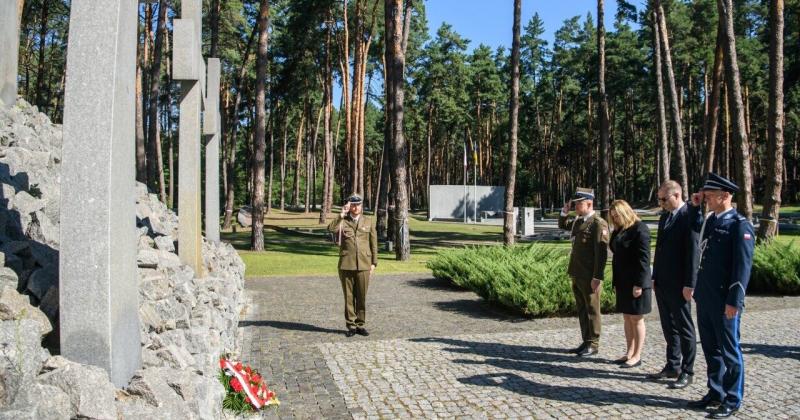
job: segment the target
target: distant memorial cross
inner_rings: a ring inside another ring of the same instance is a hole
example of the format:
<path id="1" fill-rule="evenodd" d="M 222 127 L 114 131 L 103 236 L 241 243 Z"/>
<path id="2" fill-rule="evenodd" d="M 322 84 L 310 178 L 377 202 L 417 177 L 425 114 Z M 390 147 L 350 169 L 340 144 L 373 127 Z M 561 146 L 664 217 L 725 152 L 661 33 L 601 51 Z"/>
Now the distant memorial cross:
<path id="1" fill-rule="evenodd" d="M 16 103 L 17 91 L 18 57 L 20 16 L 22 11 L 17 9 L 19 2 L 15 0 L 0 0 L 0 46 L 0 88 L 0 106 L 12 106 Z"/>
<path id="2" fill-rule="evenodd" d="M 220 78 L 221 71 L 219 58 L 208 58 L 208 64 L 207 87 L 205 101 L 205 109 L 203 125 L 203 133 L 207 140 L 205 147 L 205 226 L 206 238 L 213 243 L 219 243 L 220 239 L 219 226 L 219 171 L 220 123 L 219 98 Z"/>
<path id="3" fill-rule="evenodd" d="M 200 196 L 201 188 L 201 153 L 202 137 L 207 137 L 206 188 L 206 225 L 209 241 L 219 241 L 218 227 L 219 131 L 219 90 L 220 68 L 218 59 L 210 59 L 207 79 L 205 64 L 202 57 L 202 5 L 200 0 L 184 0 L 181 7 L 181 19 L 174 19 L 173 78 L 181 82 L 181 92 L 179 126 L 179 175 L 178 179 L 179 199 L 178 205 L 179 221 L 178 243 L 180 260 L 193 268 L 197 277 L 206 275 L 202 257 Z M 201 131 L 201 113 L 205 120 Z"/>
<path id="4" fill-rule="evenodd" d="M 141 347 L 138 309 L 137 247 L 135 201 L 135 82 L 137 39 L 137 0 L 72 0 L 70 12 L 61 172 L 60 243 L 60 326 L 61 354 L 72 361 L 104 367 L 115 386 L 124 387 L 141 364 Z"/>

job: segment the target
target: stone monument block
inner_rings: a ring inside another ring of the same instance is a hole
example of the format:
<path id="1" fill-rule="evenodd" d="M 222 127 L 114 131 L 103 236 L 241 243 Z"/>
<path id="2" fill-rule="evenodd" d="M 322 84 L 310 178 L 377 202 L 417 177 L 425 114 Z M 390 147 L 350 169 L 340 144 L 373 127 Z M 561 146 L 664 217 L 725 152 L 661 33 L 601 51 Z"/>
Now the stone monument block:
<path id="1" fill-rule="evenodd" d="M 174 19 L 175 31 L 181 31 L 181 39 L 195 39 L 190 45 L 181 40 L 181 45 L 175 45 L 173 56 L 174 65 L 180 68 L 190 69 L 195 66 L 197 74 L 180 75 L 185 79 L 178 79 L 178 75 L 172 76 L 181 82 L 181 89 L 179 125 L 178 189 L 179 193 L 178 210 L 179 219 L 178 234 L 178 251 L 181 261 L 193 268 L 196 277 L 204 277 L 205 271 L 202 254 L 201 219 L 201 143 L 202 139 L 201 118 L 204 98 L 205 68 L 201 57 L 202 23 L 201 2 L 197 0 L 184 0 L 181 6 L 181 19 Z M 188 54 L 178 48 L 194 50 L 195 54 Z"/>
<path id="2" fill-rule="evenodd" d="M 71 5 L 63 129 L 60 262 L 60 322 L 61 354 L 74 361 L 98 366 L 107 370 L 114 385 L 124 386 L 141 364 L 140 332 L 139 328 L 135 196 L 135 80 L 137 37 L 137 0 L 72 0 Z"/>
<path id="3" fill-rule="evenodd" d="M 218 243 L 220 239 L 219 234 L 219 184 L 220 160 L 219 156 L 220 130 L 219 98 L 220 76 L 220 60 L 216 58 L 209 58 L 207 69 L 208 73 L 203 126 L 203 132 L 207 139 L 205 147 L 205 226 L 206 238 L 210 241 Z"/>
<path id="4" fill-rule="evenodd" d="M 186 19 L 174 19 L 173 24 L 173 50 L 172 71 L 174 80 L 200 80 L 200 68 L 199 64 L 202 59 L 199 55 L 200 51 L 197 45 L 199 40 L 195 38 L 194 23 Z"/>
<path id="5" fill-rule="evenodd" d="M 22 10 L 18 10 L 18 2 L 15 0 L 0 0 L 0 45 L 3 45 L 0 49 L 0 106 L 12 106 L 16 103 L 17 91 L 18 59 L 19 35 L 19 17 Z"/>

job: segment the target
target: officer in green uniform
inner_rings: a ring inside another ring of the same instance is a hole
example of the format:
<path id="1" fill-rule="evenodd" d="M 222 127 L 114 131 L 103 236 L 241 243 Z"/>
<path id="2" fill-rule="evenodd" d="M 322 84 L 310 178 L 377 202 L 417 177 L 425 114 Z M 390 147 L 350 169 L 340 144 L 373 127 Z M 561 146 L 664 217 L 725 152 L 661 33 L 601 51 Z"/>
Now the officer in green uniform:
<path id="1" fill-rule="evenodd" d="M 608 224 L 593 209 L 594 194 L 592 189 L 578 188 L 574 198 L 565 204 L 561 212 L 558 224 L 560 228 L 571 232 L 572 246 L 568 269 L 568 273 L 572 281 L 572 288 L 575 298 L 583 342 L 580 346 L 571 351 L 579 356 L 585 357 L 597 354 L 601 329 L 600 294 L 607 257 L 609 237 Z M 575 203 L 576 218 L 572 219 L 568 218 L 571 203 Z"/>
<path id="2" fill-rule="evenodd" d="M 366 307 L 365 303 L 370 276 L 377 265 L 377 234 L 373 223 L 362 214 L 362 198 L 354 193 L 343 206 L 341 214 L 329 224 L 328 230 L 334 234 L 340 247 L 338 270 L 345 301 L 345 318 L 347 329 L 346 336 L 351 337 L 356 334 L 365 336 L 370 335 L 365 327 L 366 313 Z"/>

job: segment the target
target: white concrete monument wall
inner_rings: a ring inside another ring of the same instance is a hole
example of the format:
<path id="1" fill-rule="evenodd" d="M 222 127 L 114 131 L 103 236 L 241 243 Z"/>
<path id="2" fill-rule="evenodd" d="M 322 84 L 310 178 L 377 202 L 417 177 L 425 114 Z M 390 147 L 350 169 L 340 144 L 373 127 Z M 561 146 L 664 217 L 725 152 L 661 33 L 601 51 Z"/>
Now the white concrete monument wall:
<path id="1" fill-rule="evenodd" d="M 0 106 L 12 106 L 16 103 L 17 93 L 18 58 L 19 42 L 19 20 L 21 12 L 18 8 L 18 0 L 0 0 Z"/>
<path id="2" fill-rule="evenodd" d="M 479 220 L 482 211 L 502 212 L 504 207 L 504 201 L 505 187 L 499 186 L 486 186 L 478 185 L 476 189 L 471 185 L 466 186 L 466 197 L 464 185 L 431 185 L 429 191 L 429 220 L 444 219 L 453 219 L 464 220 L 465 198 L 467 217 L 471 220 Z M 477 218 L 475 212 L 475 203 L 477 199 Z"/>

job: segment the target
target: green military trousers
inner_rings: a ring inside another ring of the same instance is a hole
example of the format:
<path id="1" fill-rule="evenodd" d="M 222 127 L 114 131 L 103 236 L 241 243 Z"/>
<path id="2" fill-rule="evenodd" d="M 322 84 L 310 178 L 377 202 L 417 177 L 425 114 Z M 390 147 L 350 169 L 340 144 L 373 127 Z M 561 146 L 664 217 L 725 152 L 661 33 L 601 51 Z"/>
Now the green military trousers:
<path id="1" fill-rule="evenodd" d="M 589 345 L 594 348 L 598 348 L 601 329 L 601 319 L 600 300 L 599 293 L 601 293 L 602 285 L 599 287 L 597 292 L 593 292 L 591 288 L 591 280 L 585 280 L 572 278 L 572 289 L 576 301 L 577 313 L 580 325 L 583 343 Z"/>
<path id="2" fill-rule="evenodd" d="M 366 270 L 362 271 L 348 270 L 339 270 L 339 275 L 341 282 L 345 303 L 345 319 L 348 330 L 364 327 L 366 319 L 366 298 L 370 275 L 370 271 Z"/>

